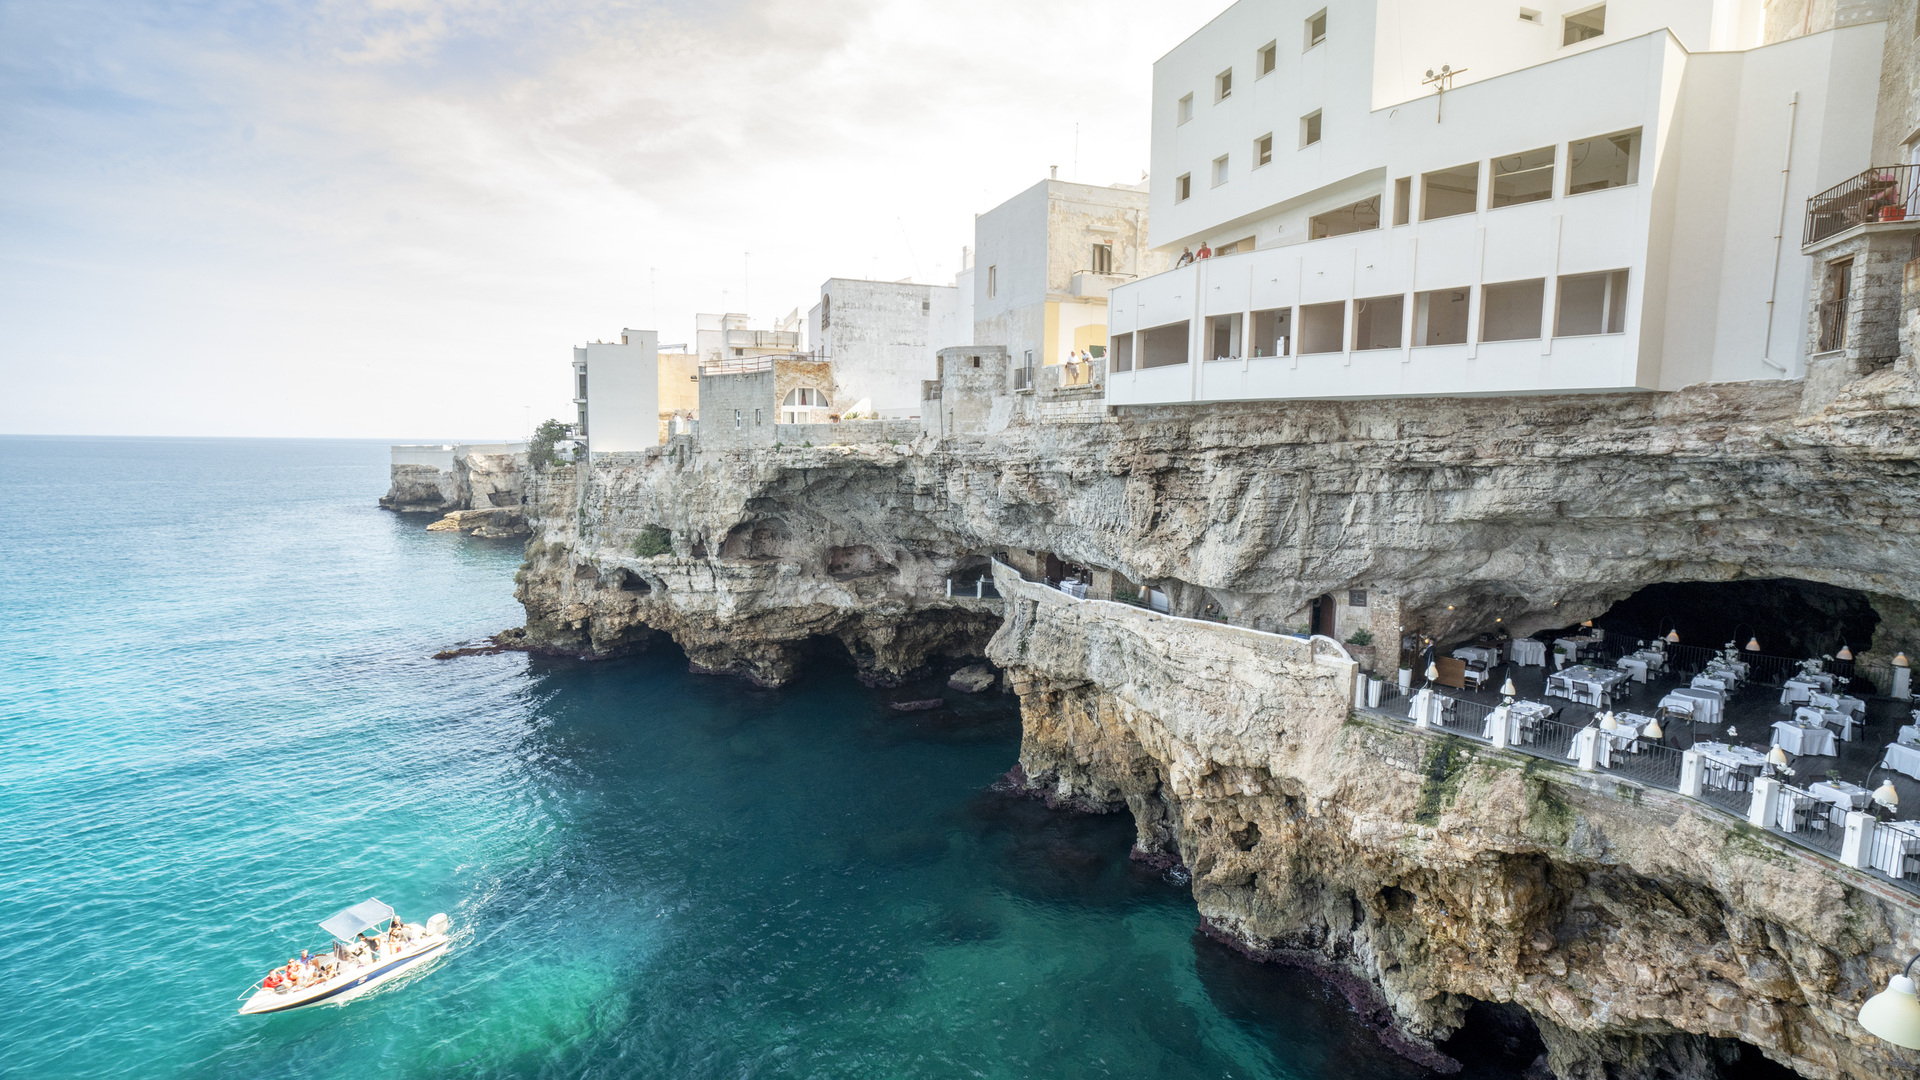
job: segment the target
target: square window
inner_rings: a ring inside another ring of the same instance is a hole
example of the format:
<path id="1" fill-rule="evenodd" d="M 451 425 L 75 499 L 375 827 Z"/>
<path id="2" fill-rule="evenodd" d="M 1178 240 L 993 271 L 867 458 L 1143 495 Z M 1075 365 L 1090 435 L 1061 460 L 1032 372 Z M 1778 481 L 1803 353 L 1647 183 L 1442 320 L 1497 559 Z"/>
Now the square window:
<path id="1" fill-rule="evenodd" d="M 1404 177 L 1396 180 L 1394 184 L 1394 199 L 1393 222 L 1395 226 L 1409 225 L 1411 200 L 1411 177 Z"/>
<path id="2" fill-rule="evenodd" d="M 1251 355 L 1255 357 L 1289 356 L 1292 336 L 1292 308 L 1278 308 L 1254 311 L 1252 315 L 1252 332 Z"/>
<path id="3" fill-rule="evenodd" d="M 1520 21 L 1539 25 L 1543 25 L 1544 21 L 1540 10 L 1522 7 L 1519 10 L 1519 17 Z"/>
<path id="4" fill-rule="evenodd" d="M 1457 345 L 1466 343 L 1469 321 L 1469 289 L 1464 286 L 1459 288 L 1435 290 L 1417 293 L 1415 297 L 1413 339 L 1415 346 Z"/>
<path id="5" fill-rule="evenodd" d="M 1300 122 L 1301 136 L 1300 146 L 1304 147 L 1318 143 L 1321 139 L 1322 127 L 1322 114 L 1320 110 L 1315 111 L 1302 117 Z"/>
<path id="6" fill-rule="evenodd" d="M 1271 132 L 1256 139 L 1254 156 L 1256 168 L 1270 164 L 1272 159 L 1273 138 Z"/>
<path id="7" fill-rule="evenodd" d="M 1193 95 L 1190 93 L 1179 99 L 1177 106 L 1177 124 L 1183 124 L 1191 120 L 1193 115 Z"/>
<path id="8" fill-rule="evenodd" d="M 1299 351 L 1303 354 L 1336 353 L 1344 351 L 1345 302 L 1337 302 L 1303 305 L 1300 309 L 1301 334 Z"/>
<path id="9" fill-rule="evenodd" d="M 1542 308 L 1544 297 L 1544 279 L 1521 280 L 1482 286 L 1482 342 L 1510 340 L 1538 339 L 1541 335 Z"/>
<path id="10" fill-rule="evenodd" d="M 1641 129 L 1634 130 L 1570 142 L 1567 175 L 1567 194 L 1574 194 L 1636 184 L 1641 146 Z"/>
<path id="11" fill-rule="evenodd" d="M 1204 359 L 1214 360 L 1239 359 L 1243 317 L 1236 314 L 1209 316 L 1205 323 L 1207 350 Z"/>
<path id="12" fill-rule="evenodd" d="M 1229 159 L 1226 154 L 1214 159 L 1212 166 L 1212 186 L 1219 186 L 1227 182 Z"/>
<path id="13" fill-rule="evenodd" d="M 1363 589 L 1349 590 L 1348 605 L 1351 607 L 1368 607 L 1368 591 Z"/>
<path id="14" fill-rule="evenodd" d="M 1551 199 L 1555 151 L 1552 146 L 1543 149 L 1493 158 L 1489 207 L 1493 208 Z"/>
<path id="15" fill-rule="evenodd" d="M 1572 45 L 1603 36 L 1605 27 L 1606 5 L 1603 3 L 1566 16 L 1564 20 L 1563 47 Z"/>
<path id="16" fill-rule="evenodd" d="M 1562 276 L 1558 279 L 1555 336 L 1579 336 L 1624 333 L 1628 270 Z"/>
<path id="17" fill-rule="evenodd" d="M 1256 65 L 1257 78 L 1273 73 L 1277 66 L 1277 43 L 1270 42 L 1258 51 Z"/>
<path id="18" fill-rule="evenodd" d="M 1422 203 L 1420 219 L 1424 221 L 1476 212 L 1477 208 L 1478 162 L 1422 175 Z"/>
<path id="19" fill-rule="evenodd" d="M 1323 8 L 1305 21 L 1305 49 L 1310 49 L 1324 42 L 1326 36 L 1327 22 L 1327 10 Z"/>
<path id="20" fill-rule="evenodd" d="M 1110 368 L 1116 372 L 1124 372 L 1132 369 L 1133 349 L 1133 335 L 1128 333 L 1119 335 L 1113 339 L 1110 355 Z"/>
<path id="21" fill-rule="evenodd" d="M 1175 202 L 1186 202 L 1191 196 L 1191 174 L 1184 174 L 1176 178 L 1174 187 Z"/>
<path id="22" fill-rule="evenodd" d="M 1376 194 L 1360 201 L 1312 216 L 1309 220 L 1309 241 L 1380 228 L 1380 196 Z"/>
<path id="23" fill-rule="evenodd" d="M 1216 76 L 1216 94 L 1215 99 L 1216 103 L 1231 96 L 1233 87 L 1233 73 L 1231 67 Z"/>
<path id="24" fill-rule="evenodd" d="M 1404 311 L 1404 296 L 1392 295 L 1355 300 L 1353 346 L 1354 350 L 1383 349 L 1397 349 L 1401 347 L 1402 318 Z"/>

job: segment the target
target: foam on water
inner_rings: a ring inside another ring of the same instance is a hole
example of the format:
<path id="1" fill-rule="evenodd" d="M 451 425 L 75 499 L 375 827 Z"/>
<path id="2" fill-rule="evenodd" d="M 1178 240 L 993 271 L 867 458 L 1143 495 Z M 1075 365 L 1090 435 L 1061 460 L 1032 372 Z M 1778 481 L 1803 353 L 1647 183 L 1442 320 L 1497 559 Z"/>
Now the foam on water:
<path id="1" fill-rule="evenodd" d="M 1018 717 L 1000 696 L 903 718 L 837 668 L 775 692 L 688 674 L 678 653 L 587 666 L 508 655 L 433 662 L 434 649 L 519 622 L 511 591 L 519 545 L 451 537 L 373 508 L 386 483 L 384 445 L 353 442 L 7 439 L 0 449 L 0 952 L 2 1072 L 23 1076 L 1369 1076 L 1412 1077 L 1315 981 L 1245 962 L 1196 937 L 1191 896 L 1127 864 L 1130 821 L 1065 816 L 983 793 L 1017 755 Z M 461 945 L 433 970 L 346 1006 L 239 1018 L 237 994 L 267 967 L 322 938 L 315 921 L 370 895 L 417 919 L 448 911 Z"/>

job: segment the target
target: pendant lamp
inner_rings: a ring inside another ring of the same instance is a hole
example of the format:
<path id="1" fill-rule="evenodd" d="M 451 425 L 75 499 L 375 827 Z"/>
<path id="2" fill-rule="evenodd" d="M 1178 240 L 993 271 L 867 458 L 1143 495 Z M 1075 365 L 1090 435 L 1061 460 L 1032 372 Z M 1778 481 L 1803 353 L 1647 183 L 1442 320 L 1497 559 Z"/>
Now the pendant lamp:
<path id="1" fill-rule="evenodd" d="M 1517 695 L 1517 689 L 1511 676 L 1509 674 L 1499 691 L 1507 697 L 1511 698 Z"/>
<path id="2" fill-rule="evenodd" d="M 1665 640 L 1669 643 L 1677 644 L 1680 639 L 1677 630 L 1670 630 L 1666 636 Z"/>
<path id="3" fill-rule="evenodd" d="M 1655 740 L 1661 740 L 1664 736 L 1664 731 L 1656 717 L 1650 720 L 1642 732 L 1643 736 Z"/>
<path id="4" fill-rule="evenodd" d="M 1610 710 L 1601 715 L 1599 722 L 1600 729 L 1606 731 L 1617 731 L 1619 726 L 1614 713 Z"/>
<path id="5" fill-rule="evenodd" d="M 1437 662 L 1430 662 L 1425 672 L 1425 677 L 1430 681 L 1434 681 L 1438 679 L 1439 675 L 1439 671 L 1437 667 Z"/>
<path id="6" fill-rule="evenodd" d="M 1747 651 L 1756 653 L 1760 651 L 1760 646 L 1756 637 L 1752 637 L 1745 647 Z"/>
<path id="7" fill-rule="evenodd" d="M 1849 647 L 1844 644 L 1836 655 L 1836 659 L 1840 660 L 1849 661 L 1854 659 L 1853 655 Z"/>
<path id="8" fill-rule="evenodd" d="M 1787 754 L 1782 747 L 1775 745 L 1767 752 L 1766 759 L 1769 764 L 1778 767 L 1785 767 L 1790 764 Z"/>
<path id="9" fill-rule="evenodd" d="M 1870 1033 L 1895 1045 L 1911 1049 L 1920 1049 L 1920 996 L 1916 996 L 1916 984 L 1903 972 L 1892 977 L 1885 990 L 1868 999 L 1859 1012 L 1858 1019 L 1862 1027 Z"/>
<path id="10" fill-rule="evenodd" d="M 1874 802 L 1890 810 L 1897 810 L 1899 800 L 1897 791 L 1889 777 L 1880 787 L 1874 790 L 1871 797 Z"/>

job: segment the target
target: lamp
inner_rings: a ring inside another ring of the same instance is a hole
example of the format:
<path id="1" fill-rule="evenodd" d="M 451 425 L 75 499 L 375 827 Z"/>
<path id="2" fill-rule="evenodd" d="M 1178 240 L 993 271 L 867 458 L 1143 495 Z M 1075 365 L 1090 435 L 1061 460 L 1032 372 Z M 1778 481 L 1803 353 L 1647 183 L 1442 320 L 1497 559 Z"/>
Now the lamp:
<path id="1" fill-rule="evenodd" d="M 1677 644 L 1680 639 L 1677 630 L 1670 630 L 1666 636 L 1665 640 L 1669 643 Z"/>
<path id="2" fill-rule="evenodd" d="M 1606 731 L 1617 731 L 1619 726 L 1614 713 L 1610 710 L 1600 715 L 1599 724 L 1600 729 Z"/>
<path id="3" fill-rule="evenodd" d="M 1752 637 L 1745 647 L 1747 651 L 1756 653 L 1760 651 L 1760 646 L 1756 637 Z"/>
<path id="4" fill-rule="evenodd" d="M 1849 647 L 1844 644 L 1836 655 L 1836 659 L 1840 660 L 1849 661 L 1854 659 L 1853 655 Z"/>
<path id="5" fill-rule="evenodd" d="M 1650 720 L 1644 729 L 1642 733 L 1644 737 L 1656 740 L 1661 740 L 1664 736 L 1664 731 L 1656 717 Z"/>
<path id="6" fill-rule="evenodd" d="M 1891 978 L 1885 990 L 1868 999 L 1858 1014 L 1858 1021 L 1864 1029 L 1883 1040 L 1908 1049 L 1920 1049 L 1920 997 L 1916 997 L 1916 986 L 1907 973 L 1913 965 L 1911 960 L 1905 969 Z"/>
<path id="7" fill-rule="evenodd" d="M 1891 811 L 1897 809 L 1899 800 L 1897 790 L 1889 777 L 1880 787 L 1874 790 L 1871 797 L 1873 802 Z"/>
<path id="8" fill-rule="evenodd" d="M 1776 767 L 1784 768 L 1790 764 L 1787 754 L 1781 746 L 1775 745 L 1769 751 L 1766 756 L 1767 763 Z"/>
<path id="9" fill-rule="evenodd" d="M 1904 652 L 1898 652 L 1892 662 L 1892 666 L 1905 668 L 1910 667 L 1910 662 Z"/>
<path id="10" fill-rule="evenodd" d="M 1583 621 L 1581 625 L 1586 628 L 1590 628 L 1594 626 L 1593 620 L 1589 619 Z"/>
<path id="11" fill-rule="evenodd" d="M 1425 677 L 1430 681 L 1434 681 L 1438 679 L 1439 673 L 1436 662 L 1430 662 L 1425 672 Z"/>
<path id="12" fill-rule="evenodd" d="M 1509 674 L 1499 691 L 1507 697 L 1511 698 L 1517 695 L 1517 687 Z"/>

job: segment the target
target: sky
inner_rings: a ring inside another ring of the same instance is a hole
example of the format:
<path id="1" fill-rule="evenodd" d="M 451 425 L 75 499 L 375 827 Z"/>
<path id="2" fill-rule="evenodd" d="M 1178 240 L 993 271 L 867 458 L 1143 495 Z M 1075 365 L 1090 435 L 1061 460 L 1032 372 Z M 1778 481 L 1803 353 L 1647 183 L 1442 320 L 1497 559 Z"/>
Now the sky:
<path id="1" fill-rule="evenodd" d="M 1049 175 L 1091 183 L 1138 183 L 1147 170 L 1151 63 L 1225 7 L 1118 0 L 742 0 L 715 4 L 464 0 L 314 0 L 308 3 L 0 0 L 0 434 L 516 438 L 544 417 L 568 417 L 571 346 L 634 328 L 659 328 L 663 342 L 691 341 L 694 312 L 745 311 L 761 323 L 813 305 L 830 276 L 951 283 L 974 217 Z"/>

